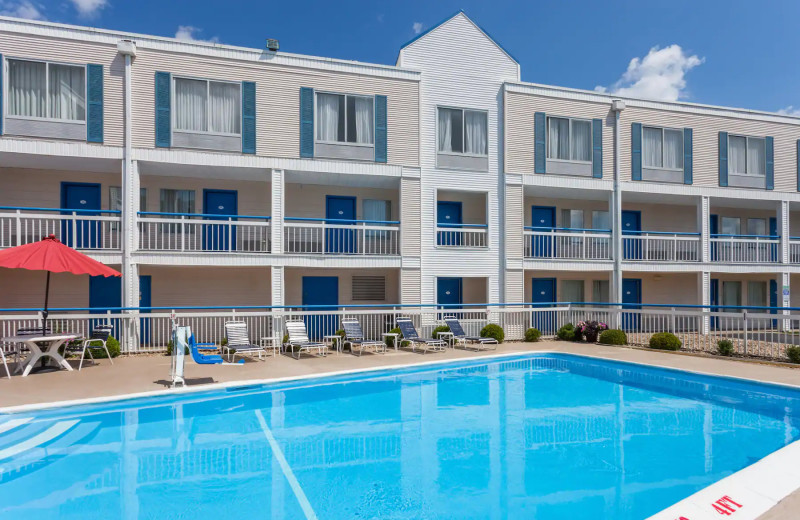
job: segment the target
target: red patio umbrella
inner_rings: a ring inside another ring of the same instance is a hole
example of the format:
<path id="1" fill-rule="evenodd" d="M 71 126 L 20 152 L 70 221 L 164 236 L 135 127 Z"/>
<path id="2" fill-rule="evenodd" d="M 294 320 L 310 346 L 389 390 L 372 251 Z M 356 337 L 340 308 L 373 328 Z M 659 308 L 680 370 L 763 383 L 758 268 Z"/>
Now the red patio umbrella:
<path id="1" fill-rule="evenodd" d="M 121 273 L 61 243 L 54 235 L 50 235 L 37 242 L 19 246 L 0 251 L 0 267 L 47 271 L 44 307 L 43 311 L 42 334 L 46 334 L 46 323 L 48 315 L 48 305 L 50 278 L 51 272 L 69 272 L 75 274 L 88 274 L 94 276 L 122 276 Z"/>

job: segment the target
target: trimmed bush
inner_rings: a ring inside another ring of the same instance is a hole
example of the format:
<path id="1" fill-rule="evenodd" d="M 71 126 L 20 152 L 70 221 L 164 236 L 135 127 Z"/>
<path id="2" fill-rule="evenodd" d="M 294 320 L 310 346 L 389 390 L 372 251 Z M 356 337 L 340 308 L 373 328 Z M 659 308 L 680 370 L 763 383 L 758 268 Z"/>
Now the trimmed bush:
<path id="1" fill-rule="evenodd" d="M 611 345 L 627 345 L 627 337 L 624 331 L 617 329 L 609 329 L 602 332 L 599 337 L 599 343 Z"/>
<path id="2" fill-rule="evenodd" d="M 541 336 L 541 332 L 538 329 L 534 328 L 530 328 L 526 330 L 524 337 L 526 342 L 538 342 Z"/>
<path id="3" fill-rule="evenodd" d="M 400 329 L 400 328 L 395 327 L 388 332 L 398 334 L 397 338 L 401 340 L 399 346 L 403 347 L 405 342 L 402 341 L 403 336 Z M 388 348 L 394 348 L 394 337 L 390 336 L 385 337 L 385 342 Z"/>
<path id="4" fill-rule="evenodd" d="M 173 352 L 173 341 L 169 340 L 167 344 L 167 349 L 166 354 L 167 356 L 171 356 Z M 184 355 L 189 355 L 189 350 L 188 345 L 185 349 Z M 116 356 L 111 356 L 114 357 Z"/>
<path id="5" fill-rule="evenodd" d="M 438 333 L 442 332 L 450 332 L 450 330 L 449 326 L 445 325 L 440 325 L 433 329 L 431 337 L 435 339 L 439 339 Z"/>
<path id="6" fill-rule="evenodd" d="M 571 323 L 567 323 L 558 329 L 557 334 L 557 338 L 564 341 L 573 341 L 580 340 L 580 336 L 577 335 L 574 325 Z"/>
<path id="7" fill-rule="evenodd" d="M 121 351 L 120 345 L 118 340 L 112 336 L 109 336 L 106 343 L 109 353 L 112 358 L 116 358 L 120 355 Z M 86 350 L 91 350 L 92 356 L 96 359 L 104 359 L 108 357 L 105 351 L 102 347 L 93 348 L 95 347 L 90 347 Z"/>
<path id="8" fill-rule="evenodd" d="M 490 323 L 485 326 L 480 332 L 480 337 L 490 337 L 495 339 L 499 343 L 503 343 L 504 339 L 504 330 L 499 325 Z"/>
<path id="9" fill-rule="evenodd" d="M 343 340 L 346 336 L 346 334 L 344 330 L 344 329 L 337 329 L 334 334 L 340 336 Z"/>
<path id="10" fill-rule="evenodd" d="M 791 362 L 796 364 L 800 364 L 800 346 L 789 346 L 786 350 L 786 354 L 790 361 Z"/>
<path id="11" fill-rule="evenodd" d="M 682 345 L 682 343 L 677 336 L 669 332 L 660 332 L 653 335 L 650 340 L 649 345 L 650 348 L 664 350 L 676 351 L 680 349 Z"/>
<path id="12" fill-rule="evenodd" d="M 730 356 L 734 353 L 734 349 L 733 344 L 730 340 L 719 340 L 717 344 L 717 349 L 719 354 L 723 356 Z"/>

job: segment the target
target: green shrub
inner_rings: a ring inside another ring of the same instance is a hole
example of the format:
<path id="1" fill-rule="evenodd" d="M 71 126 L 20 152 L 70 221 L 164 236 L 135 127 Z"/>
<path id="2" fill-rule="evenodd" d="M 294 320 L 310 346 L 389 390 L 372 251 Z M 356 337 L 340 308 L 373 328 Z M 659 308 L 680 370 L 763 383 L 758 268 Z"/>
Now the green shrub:
<path id="1" fill-rule="evenodd" d="M 166 354 L 167 356 L 171 356 L 173 352 L 173 341 L 169 340 L 167 344 L 167 350 Z M 184 354 L 189 356 L 189 350 L 188 346 L 183 350 L 185 350 Z"/>
<path id="2" fill-rule="evenodd" d="M 730 340 L 719 340 L 717 344 L 717 349 L 719 354 L 725 356 L 730 356 L 734 353 L 734 349 L 733 344 Z"/>
<path id="3" fill-rule="evenodd" d="M 575 326 L 571 323 L 567 323 L 558 329 L 557 334 L 557 338 L 564 341 L 575 341 L 582 339 L 576 333 Z"/>
<path id="4" fill-rule="evenodd" d="M 223 337 L 219 343 L 219 345 L 223 347 L 226 346 L 227 346 L 228 342 L 227 338 L 225 337 Z"/>
<path id="5" fill-rule="evenodd" d="M 534 328 L 530 328 L 526 330 L 524 337 L 526 342 L 538 342 L 541 336 L 541 332 L 538 329 Z"/>
<path id="6" fill-rule="evenodd" d="M 394 348 L 394 337 L 390 336 L 385 337 L 385 342 L 388 348 Z M 399 328 L 393 328 L 388 332 L 398 334 L 398 339 L 402 340 L 403 336 Z M 405 342 L 401 341 L 400 346 L 404 346 Z"/>
<path id="7" fill-rule="evenodd" d="M 344 329 L 337 329 L 334 334 L 340 336 L 343 340 L 346 336 L 346 334 Z"/>
<path id="8" fill-rule="evenodd" d="M 441 332 L 450 332 L 450 330 L 449 326 L 445 325 L 440 325 L 433 329 L 431 337 L 435 339 L 439 338 L 438 334 Z"/>
<path id="9" fill-rule="evenodd" d="M 609 329 L 600 333 L 599 342 L 603 344 L 614 345 L 627 345 L 627 337 L 624 331 L 617 329 Z"/>
<path id="10" fill-rule="evenodd" d="M 480 332 L 480 337 L 490 337 L 495 339 L 498 343 L 502 343 L 504 340 L 504 330 L 499 325 L 490 323 L 485 326 Z"/>
<path id="11" fill-rule="evenodd" d="M 791 362 L 796 364 L 800 364 L 800 346 L 789 346 L 786 350 L 786 354 L 790 361 Z"/>
<path id="12" fill-rule="evenodd" d="M 120 345 L 118 340 L 112 336 L 109 336 L 106 343 L 109 353 L 112 358 L 116 358 L 120 355 L 121 351 Z M 108 357 L 104 349 L 100 347 L 95 348 L 90 346 L 88 350 L 92 350 L 91 351 L 92 356 L 96 359 L 104 359 Z"/>
<path id="13" fill-rule="evenodd" d="M 653 335 L 650 340 L 649 347 L 655 349 L 676 351 L 680 349 L 682 345 L 682 343 L 677 336 L 669 332 L 660 332 Z"/>
<path id="14" fill-rule="evenodd" d="M 287 344 L 289 340 L 289 338 L 288 334 L 285 334 L 282 339 L 282 344 Z"/>

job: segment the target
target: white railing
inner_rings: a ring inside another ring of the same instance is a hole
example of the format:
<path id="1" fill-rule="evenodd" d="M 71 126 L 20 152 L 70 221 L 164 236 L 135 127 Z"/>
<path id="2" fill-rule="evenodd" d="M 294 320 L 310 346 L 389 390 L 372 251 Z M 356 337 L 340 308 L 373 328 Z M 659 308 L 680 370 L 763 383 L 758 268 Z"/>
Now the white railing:
<path id="1" fill-rule="evenodd" d="M 399 222 L 369 221 L 348 221 L 344 223 L 324 219 L 287 217 L 284 220 L 284 232 L 285 252 L 292 254 L 355 255 L 370 255 L 391 256 L 400 254 L 400 245 L 399 241 L 400 231 Z"/>
<path id="2" fill-rule="evenodd" d="M 141 212 L 138 219 L 139 241 L 139 249 L 145 251 L 168 251 L 191 252 L 203 251 L 220 252 L 268 253 L 271 251 L 270 217 L 256 216 L 229 216 L 194 214 L 153 213 Z"/>
<path id="3" fill-rule="evenodd" d="M 701 238 L 698 233 L 667 232 L 638 232 L 634 234 L 622 233 L 623 259 L 630 261 L 693 262 L 700 261 Z"/>
<path id="4" fill-rule="evenodd" d="M 0 209 L 0 249 L 36 242 L 51 234 L 70 247 L 85 250 L 120 250 L 120 211 L 109 211 L 97 210 L 93 211 L 46 208 L 26 208 L 4 207 Z"/>
<path id="5" fill-rule="evenodd" d="M 800 263 L 800 238 L 795 237 L 791 237 L 789 244 L 789 262 L 795 264 Z"/>
<path id="6" fill-rule="evenodd" d="M 524 253 L 526 258 L 537 258 L 591 260 L 612 260 L 611 236 L 610 232 L 602 230 L 555 228 L 551 229 L 535 228 L 528 227 L 524 232 Z"/>
<path id="7" fill-rule="evenodd" d="M 475 224 L 458 224 L 448 225 L 439 223 L 436 228 L 436 245 L 442 247 L 484 248 L 487 247 L 487 226 Z"/>
<path id="8" fill-rule="evenodd" d="M 780 241 L 777 237 L 753 235 L 712 235 L 710 239 L 711 261 L 725 263 L 777 263 L 780 258 Z"/>

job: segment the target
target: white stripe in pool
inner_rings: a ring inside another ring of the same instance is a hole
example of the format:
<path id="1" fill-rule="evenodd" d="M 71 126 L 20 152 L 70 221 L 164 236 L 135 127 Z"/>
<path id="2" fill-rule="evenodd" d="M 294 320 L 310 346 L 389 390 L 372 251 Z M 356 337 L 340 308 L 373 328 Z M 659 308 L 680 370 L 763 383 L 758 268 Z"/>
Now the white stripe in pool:
<path id="1" fill-rule="evenodd" d="M 0 451 L 0 460 L 8 458 L 16 455 L 54 439 L 68 430 L 80 421 L 74 420 L 70 421 L 60 421 L 43 432 L 22 442 Z"/>
<path id="2" fill-rule="evenodd" d="M 0 433 L 4 433 L 17 427 L 25 424 L 31 421 L 33 419 L 30 417 L 27 418 L 13 419 L 1 424 L 0 425 Z"/>

